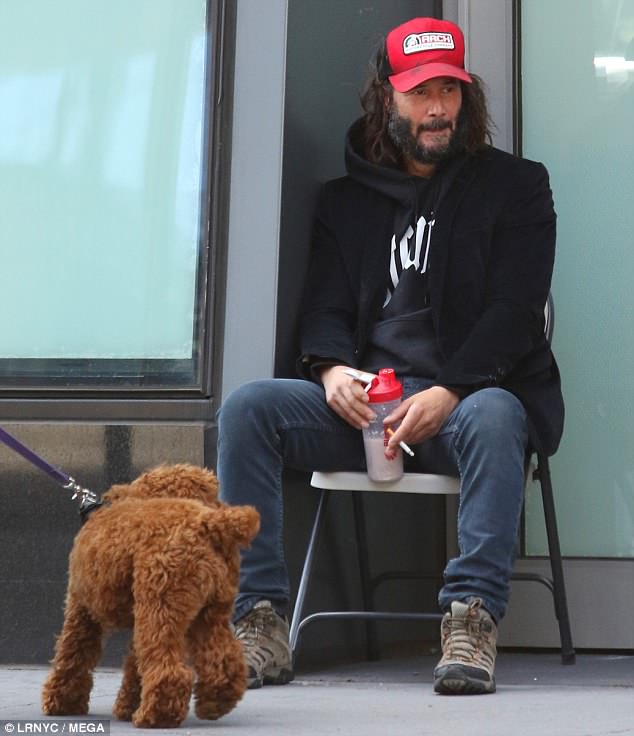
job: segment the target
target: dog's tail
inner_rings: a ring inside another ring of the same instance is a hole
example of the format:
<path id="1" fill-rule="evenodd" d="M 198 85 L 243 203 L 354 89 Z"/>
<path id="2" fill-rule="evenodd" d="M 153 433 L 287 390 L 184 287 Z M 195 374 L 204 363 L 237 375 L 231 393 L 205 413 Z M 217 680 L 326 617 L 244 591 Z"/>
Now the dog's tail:
<path id="1" fill-rule="evenodd" d="M 226 505 L 213 509 L 206 510 L 204 517 L 204 524 L 211 536 L 215 546 L 225 547 L 227 544 L 232 545 L 236 544 L 240 547 L 247 547 L 259 531 L 260 525 L 260 515 L 253 506 L 232 506 Z"/>

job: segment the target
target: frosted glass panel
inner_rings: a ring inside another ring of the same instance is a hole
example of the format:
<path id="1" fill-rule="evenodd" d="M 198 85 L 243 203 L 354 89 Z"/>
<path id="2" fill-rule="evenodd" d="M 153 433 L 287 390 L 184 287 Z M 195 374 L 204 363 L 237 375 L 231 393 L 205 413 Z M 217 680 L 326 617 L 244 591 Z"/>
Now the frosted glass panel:
<path id="1" fill-rule="evenodd" d="M 206 44 L 206 4 L 204 0 L 4 0 L 0 1 L 0 245 L 3 265 L 0 271 L 0 359 L 16 361 L 61 360 L 135 360 L 194 361 L 197 348 L 197 283 L 201 246 L 200 227 Z"/>
<path id="2" fill-rule="evenodd" d="M 543 161 L 549 168 L 558 216 L 558 245 L 553 287 L 556 310 L 554 349 L 561 369 L 567 410 L 565 433 L 560 450 L 551 461 L 563 552 L 567 556 L 634 557 L 634 32 L 634 0 L 530 0 L 522 4 L 522 88 L 524 156 Z M 528 498 L 526 538 L 528 554 L 545 554 L 547 550 L 537 495 L 533 489 Z"/>

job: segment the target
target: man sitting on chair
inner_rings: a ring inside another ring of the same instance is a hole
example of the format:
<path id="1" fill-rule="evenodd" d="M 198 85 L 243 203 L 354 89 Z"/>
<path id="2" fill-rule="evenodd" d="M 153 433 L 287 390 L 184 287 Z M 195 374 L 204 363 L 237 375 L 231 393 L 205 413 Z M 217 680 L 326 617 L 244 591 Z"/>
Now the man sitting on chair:
<path id="1" fill-rule="evenodd" d="M 544 334 L 544 308 L 550 288 L 555 248 L 555 216 L 546 168 L 491 147 L 489 117 L 481 80 L 464 70 L 464 39 L 456 24 L 431 18 L 416 18 L 390 31 L 380 49 L 362 97 L 364 115 L 347 132 L 345 157 L 348 175 L 325 184 L 318 205 L 302 315 L 300 373 L 305 380 L 270 379 L 247 383 L 228 396 L 219 413 L 218 471 L 223 501 L 255 505 L 261 515 L 261 532 L 243 558 L 241 585 L 235 613 L 237 636 L 243 641 L 252 687 L 288 682 L 293 676 L 288 637 L 289 584 L 283 553 L 282 469 L 286 466 L 302 470 L 338 471 L 366 469 L 361 431 L 373 416 L 364 387 L 343 371 L 350 366 L 377 373 L 380 367 L 394 367 L 404 386 L 404 402 L 386 421 L 400 425 L 389 441 L 388 456 L 402 440 L 416 451 L 410 469 L 459 476 L 461 485 L 458 524 L 459 556 L 447 563 L 440 595 L 442 658 L 434 671 L 434 689 L 440 693 L 486 693 L 495 691 L 496 627 L 507 607 L 525 480 L 524 461 L 529 445 L 552 455 L 560 441 L 564 413 L 558 369 Z"/>

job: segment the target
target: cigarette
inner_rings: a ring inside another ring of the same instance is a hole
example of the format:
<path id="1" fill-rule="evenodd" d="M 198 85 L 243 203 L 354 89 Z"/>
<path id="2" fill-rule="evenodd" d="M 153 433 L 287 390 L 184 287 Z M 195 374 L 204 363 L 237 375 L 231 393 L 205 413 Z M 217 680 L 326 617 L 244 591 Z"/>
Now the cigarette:
<path id="1" fill-rule="evenodd" d="M 406 453 L 412 457 L 416 456 L 411 448 L 404 442 L 400 441 L 398 444 Z M 386 431 L 391 437 L 395 434 L 394 430 L 390 427 L 386 427 Z"/>

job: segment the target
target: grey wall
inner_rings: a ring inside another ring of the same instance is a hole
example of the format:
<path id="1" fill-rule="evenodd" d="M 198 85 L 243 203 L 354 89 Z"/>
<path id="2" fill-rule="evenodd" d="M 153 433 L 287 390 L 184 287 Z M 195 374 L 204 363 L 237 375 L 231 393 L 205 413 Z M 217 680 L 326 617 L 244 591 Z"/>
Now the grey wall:
<path id="1" fill-rule="evenodd" d="M 485 83 L 491 116 L 496 128 L 493 138 L 493 145 L 513 153 L 514 142 L 513 79 L 513 0 L 443 0 L 443 17 L 456 23 L 461 27 L 465 35 L 465 65 L 468 70 L 482 77 Z"/>
<path id="2" fill-rule="evenodd" d="M 225 396 L 234 388 L 250 379 L 272 376 L 275 350 L 275 316 L 277 307 L 278 259 L 281 195 L 281 173 L 283 136 L 287 1 L 283 0 L 237 0 L 231 170 L 226 295 L 221 394 Z"/>

